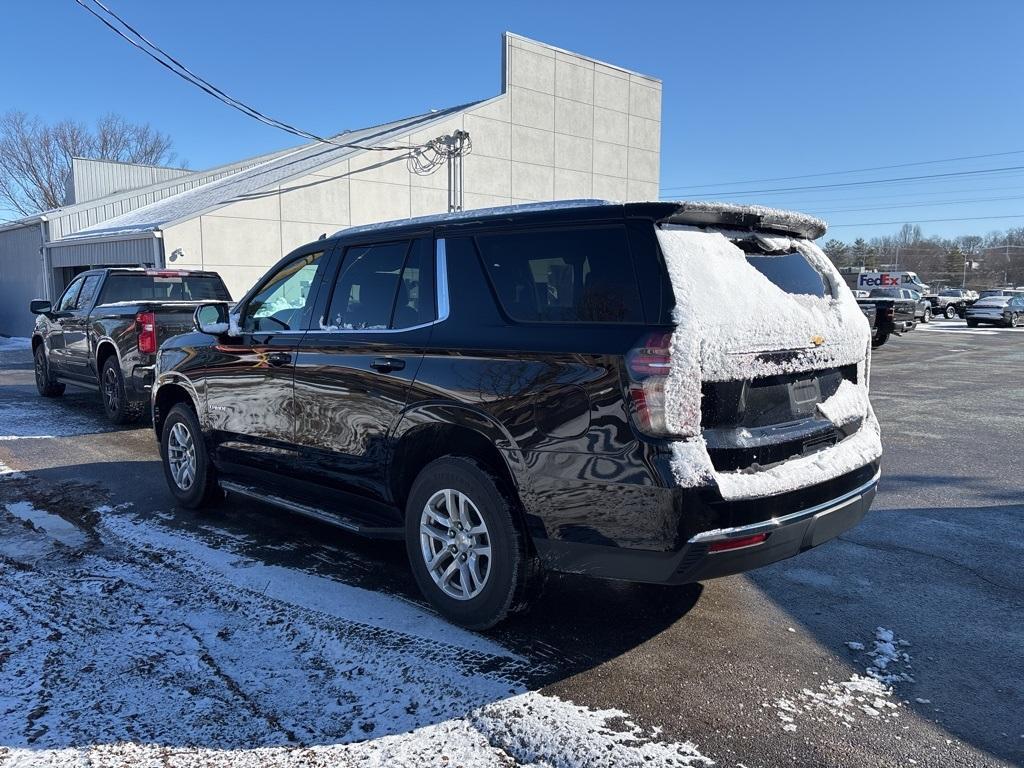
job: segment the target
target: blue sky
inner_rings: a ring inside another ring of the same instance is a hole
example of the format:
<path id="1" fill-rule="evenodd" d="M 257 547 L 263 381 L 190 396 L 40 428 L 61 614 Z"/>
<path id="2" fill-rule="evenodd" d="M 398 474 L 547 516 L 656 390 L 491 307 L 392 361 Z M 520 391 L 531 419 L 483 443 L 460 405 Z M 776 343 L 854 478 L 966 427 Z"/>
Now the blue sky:
<path id="1" fill-rule="evenodd" d="M 1024 26 L 1024 3 L 994 0 L 982 2 L 795 2 L 538 3 L 347 3 L 318 0 L 263 2 L 177 0 L 172 3 L 105 0 L 114 10 L 201 75 L 268 114 L 322 134 L 494 95 L 500 88 L 500 33 L 506 29 L 660 78 L 664 84 L 661 184 L 664 194 L 759 202 L 817 212 L 836 225 L 830 234 L 845 239 L 895 232 L 901 222 L 921 222 L 925 233 L 949 235 L 1024 226 L 1024 169 L 869 186 L 773 192 L 781 188 L 1024 166 L 1020 85 L 1024 78 L 1019 33 Z M 0 35 L 0 111 L 18 109 L 53 120 L 68 117 L 89 121 L 110 110 L 170 133 L 182 158 L 196 169 L 295 144 L 291 137 L 236 113 L 168 73 L 107 30 L 71 0 L 7 3 Z M 992 153 L 1016 154 L 861 173 L 767 182 L 753 181 Z M 1002 217 L 930 223 L 932 219 Z"/>

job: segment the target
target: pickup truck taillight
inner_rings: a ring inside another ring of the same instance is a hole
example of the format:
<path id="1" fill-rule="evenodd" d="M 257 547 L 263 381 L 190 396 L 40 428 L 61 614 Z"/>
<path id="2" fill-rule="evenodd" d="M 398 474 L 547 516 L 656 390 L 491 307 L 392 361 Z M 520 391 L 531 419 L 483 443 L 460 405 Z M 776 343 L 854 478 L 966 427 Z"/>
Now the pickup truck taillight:
<path id="1" fill-rule="evenodd" d="M 626 364 L 629 376 L 629 393 L 632 405 L 632 415 L 637 428 L 643 433 L 658 437 L 674 436 L 674 431 L 668 426 L 665 391 L 671 366 L 671 333 L 656 333 L 643 338 L 626 356 Z"/>
<path id="2" fill-rule="evenodd" d="M 155 313 L 151 312 L 142 312 L 137 314 L 135 320 L 138 331 L 138 348 L 140 353 L 147 354 L 154 354 L 157 350 L 157 335 Z"/>

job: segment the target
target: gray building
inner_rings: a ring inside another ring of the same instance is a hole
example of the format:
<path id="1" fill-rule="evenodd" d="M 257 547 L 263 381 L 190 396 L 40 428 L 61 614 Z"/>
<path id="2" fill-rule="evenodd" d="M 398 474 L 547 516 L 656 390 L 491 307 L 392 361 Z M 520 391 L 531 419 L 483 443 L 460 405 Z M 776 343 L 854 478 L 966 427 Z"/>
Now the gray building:
<path id="1" fill-rule="evenodd" d="M 73 163 L 67 206 L 0 227 L 0 334 L 27 335 L 32 323 L 26 307 L 32 297 L 56 298 L 75 273 L 91 266 L 128 265 L 218 270 L 237 299 L 277 260 L 293 248 L 344 227 L 447 211 L 452 193 L 445 163 L 424 163 L 429 157 L 411 150 L 437 137 L 467 131 L 473 148 L 462 160 L 462 183 L 456 197 L 466 209 L 568 198 L 657 199 L 659 190 L 661 83 L 656 79 L 508 33 L 502 38 L 502 88 L 496 97 L 341 134 L 330 144 L 314 143 L 195 173 L 89 160 Z M 408 152 L 373 147 L 410 147 Z"/>

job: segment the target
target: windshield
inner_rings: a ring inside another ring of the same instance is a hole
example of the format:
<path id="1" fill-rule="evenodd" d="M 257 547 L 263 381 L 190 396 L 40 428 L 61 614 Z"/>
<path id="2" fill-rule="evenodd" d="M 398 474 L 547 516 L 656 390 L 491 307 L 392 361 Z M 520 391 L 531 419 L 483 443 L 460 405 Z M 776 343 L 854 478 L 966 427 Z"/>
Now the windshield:
<path id="1" fill-rule="evenodd" d="M 996 297 L 1005 295 L 1003 291 L 999 290 L 988 290 L 980 292 L 980 298 Z"/>
<path id="2" fill-rule="evenodd" d="M 152 300 L 173 301 L 230 300 L 230 296 L 219 277 L 208 275 L 150 275 L 149 274 L 113 274 L 109 276 L 103 288 L 99 304 L 106 304 L 119 302 Z"/>

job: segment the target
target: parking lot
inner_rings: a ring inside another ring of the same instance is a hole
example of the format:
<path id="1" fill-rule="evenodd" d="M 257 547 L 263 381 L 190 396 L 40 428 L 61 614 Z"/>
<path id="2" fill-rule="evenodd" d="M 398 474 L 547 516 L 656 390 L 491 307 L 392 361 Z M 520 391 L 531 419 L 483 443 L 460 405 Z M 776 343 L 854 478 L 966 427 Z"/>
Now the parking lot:
<path id="1" fill-rule="evenodd" d="M 998 766 L 1024 763 L 1024 539 L 1024 385 L 1024 329 L 967 328 L 962 321 L 939 320 L 888 342 L 872 358 L 872 400 L 884 431 L 883 479 L 872 510 L 861 525 L 818 549 L 747 575 L 677 589 L 553 577 L 536 609 L 482 635 L 455 629 L 432 614 L 419 597 L 399 543 L 366 541 L 320 524 L 234 498 L 213 515 L 176 510 L 167 492 L 152 434 L 145 425 L 119 430 L 106 423 L 96 394 L 77 390 L 50 402 L 36 396 L 29 351 L 0 346 L 0 762 L 166 764 L 284 764 L 300 753 L 305 765 L 543 765 L 908 766 Z"/>

